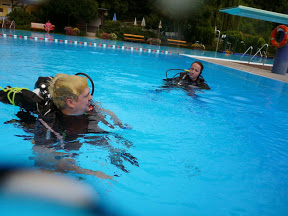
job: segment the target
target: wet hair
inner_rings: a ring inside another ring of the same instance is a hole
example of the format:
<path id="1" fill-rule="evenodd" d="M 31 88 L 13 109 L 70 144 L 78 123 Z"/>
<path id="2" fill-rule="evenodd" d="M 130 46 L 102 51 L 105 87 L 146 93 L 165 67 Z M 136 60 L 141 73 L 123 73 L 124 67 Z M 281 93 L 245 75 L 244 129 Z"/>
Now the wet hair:
<path id="1" fill-rule="evenodd" d="M 87 87 L 88 87 L 87 79 L 88 78 L 75 75 L 57 74 L 51 81 L 49 87 L 49 92 L 51 95 L 53 101 L 57 108 L 61 110 L 65 108 L 67 106 L 66 104 L 66 100 L 68 99 L 72 99 L 77 101 L 80 94 L 82 94 Z"/>

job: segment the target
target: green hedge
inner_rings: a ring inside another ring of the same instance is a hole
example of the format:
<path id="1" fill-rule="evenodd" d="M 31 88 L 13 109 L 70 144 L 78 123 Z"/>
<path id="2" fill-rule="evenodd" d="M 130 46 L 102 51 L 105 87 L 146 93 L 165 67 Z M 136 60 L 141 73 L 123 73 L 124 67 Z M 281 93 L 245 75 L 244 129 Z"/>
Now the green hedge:
<path id="1" fill-rule="evenodd" d="M 119 22 L 120 21 L 106 21 L 104 25 L 103 32 L 110 33 L 114 33 L 117 35 L 117 39 L 119 40 L 123 40 L 124 36 L 124 34 L 129 34 L 142 35 L 146 38 L 144 39 L 152 38 L 156 38 L 157 36 L 156 34 L 147 30 L 142 28 L 143 27 L 135 26 L 127 25 L 127 24 Z"/>
<path id="2" fill-rule="evenodd" d="M 31 23 L 35 18 L 34 16 L 26 12 L 22 9 L 15 9 L 15 10 L 7 15 L 7 18 L 11 21 L 15 20 L 14 21 L 16 26 L 26 26 L 31 24 Z"/>
<path id="3" fill-rule="evenodd" d="M 263 37 L 246 34 L 241 33 L 243 32 L 237 31 L 227 31 L 225 32 L 221 33 L 226 35 L 225 41 L 228 42 L 230 42 L 233 48 L 232 52 L 243 53 L 251 46 L 253 47 L 253 52 L 254 52 L 258 49 L 256 48 L 260 48 L 266 43 L 268 43 L 268 41 L 266 42 Z M 225 47 L 221 47 L 223 50 L 224 52 Z M 227 45 L 226 48 L 227 50 Z"/>

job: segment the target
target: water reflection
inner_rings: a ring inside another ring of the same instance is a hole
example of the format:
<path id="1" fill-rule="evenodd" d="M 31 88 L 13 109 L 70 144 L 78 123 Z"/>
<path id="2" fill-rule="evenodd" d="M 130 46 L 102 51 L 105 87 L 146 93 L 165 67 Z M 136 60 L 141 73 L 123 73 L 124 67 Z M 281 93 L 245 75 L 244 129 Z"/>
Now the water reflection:
<path id="1" fill-rule="evenodd" d="M 30 140 L 34 144 L 32 149 L 35 157 L 29 159 L 35 160 L 35 166 L 59 172 L 73 172 L 77 174 L 82 174 L 93 175 L 99 178 L 106 179 L 112 179 L 120 173 L 128 173 L 129 171 L 126 164 L 128 163 L 134 166 L 139 166 L 138 163 L 137 158 L 130 154 L 127 150 L 134 144 L 118 134 L 105 131 L 98 126 L 99 120 L 97 119 L 97 115 L 87 116 L 88 115 L 77 116 L 65 121 L 62 119 L 53 123 L 53 130 L 48 130 L 39 119 L 24 111 L 20 111 L 15 115 L 19 118 L 8 121 L 4 124 L 12 124 L 23 129 L 28 135 L 18 135 L 26 140 Z M 101 171 L 85 168 L 78 165 L 77 160 L 79 159 L 79 155 L 86 154 L 80 150 L 84 146 L 85 147 L 90 146 L 93 151 L 93 160 L 103 164 L 107 163 L 110 168 L 119 170 L 110 175 Z M 54 131 L 62 135 L 63 139 L 59 139 Z"/>

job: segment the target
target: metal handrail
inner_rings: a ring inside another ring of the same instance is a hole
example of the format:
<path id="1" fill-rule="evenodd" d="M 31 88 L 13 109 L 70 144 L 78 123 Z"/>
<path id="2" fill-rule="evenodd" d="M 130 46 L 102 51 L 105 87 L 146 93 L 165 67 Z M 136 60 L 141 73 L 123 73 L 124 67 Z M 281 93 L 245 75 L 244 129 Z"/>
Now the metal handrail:
<path id="1" fill-rule="evenodd" d="M 243 58 L 243 56 L 245 56 L 246 53 L 250 50 L 249 59 L 248 63 L 250 63 L 251 60 L 251 54 L 252 54 L 253 46 L 251 46 L 244 52 L 244 54 L 241 56 L 240 61 Z M 251 49 L 251 50 L 250 49 Z"/>
<path id="2" fill-rule="evenodd" d="M 5 21 L 4 17 L 3 16 L 2 27 L 3 29 Z"/>
<path id="3" fill-rule="evenodd" d="M 259 49 L 258 50 L 251 59 L 251 60 L 260 52 L 262 58 L 261 50 L 266 46 L 267 46 L 264 58 L 263 62 L 263 66 L 264 65 L 267 58 L 267 54 L 268 46 L 269 46 L 267 43 L 265 44 Z"/>
<path id="4" fill-rule="evenodd" d="M 216 30 L 216 34 L 218 32 L 219 33 L 218 36 L 217 41 L 216 52 L 217 54 L 219 42 L 220 36 L 220 30 Z"/>
<path id="5" fill-rule="evenodd" d="M 262 53 L 260 48 L 258 48 L 256 52 L 257 54 L 259 52 L 260 57 L 262 57 Z"/>
<path id="6" fill-rule="evenodd" d="M 267 57 L 268 45 L 267 43 L 267 48 L 266 49 L 264 58 L 263 62 L 263 66 L 265 64 Z M 263 52 L 264 52 L 264 51 L 263 50 Z"/>
<path id="7" fill-rule="evenodd" d="M 15 30 L 15 24 L 14 19 L 11 23 L 9 28 L 10 28 L 11 30 L 12 24 Z M 14 26 L 13 24 L 14 22 Z"/>

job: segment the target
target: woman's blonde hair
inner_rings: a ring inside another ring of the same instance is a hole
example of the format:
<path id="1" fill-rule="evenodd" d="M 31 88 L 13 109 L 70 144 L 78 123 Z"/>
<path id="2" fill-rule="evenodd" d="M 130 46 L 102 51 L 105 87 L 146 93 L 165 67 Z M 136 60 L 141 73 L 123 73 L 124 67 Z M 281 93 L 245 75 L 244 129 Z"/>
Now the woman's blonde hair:
<path id="1" fill-rule="evenodd" d="M 78 96 L 83 93 L 86 88 L 88 87 L 87 79 L 88 78 L 75 75 L 59 74 L 57 74 L 51 81 L 48 90 L 51 95 L 53 101 L 57 108 L 61 110 L 65 108 L 67 106 L 66 104 L 66 100 L 69 99 L 78 100 Z"/>

